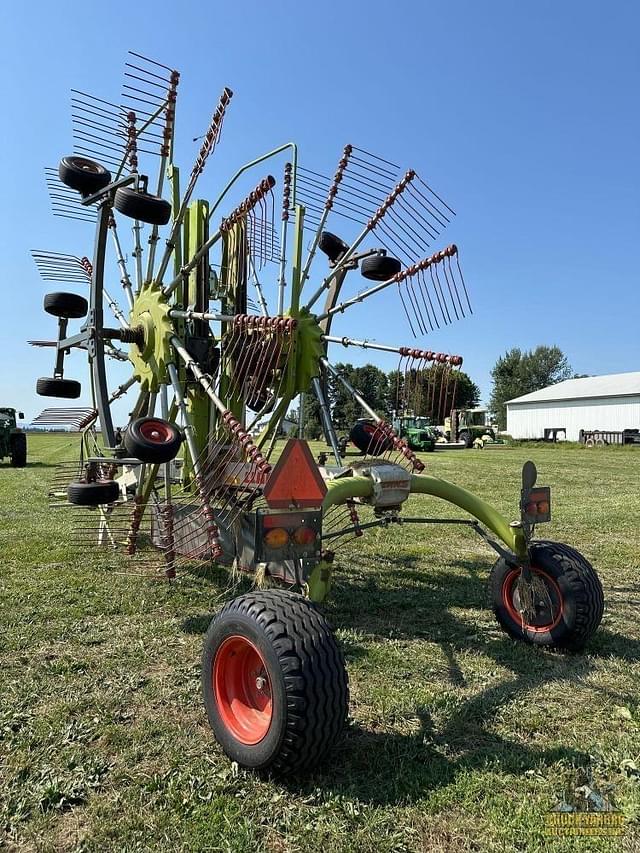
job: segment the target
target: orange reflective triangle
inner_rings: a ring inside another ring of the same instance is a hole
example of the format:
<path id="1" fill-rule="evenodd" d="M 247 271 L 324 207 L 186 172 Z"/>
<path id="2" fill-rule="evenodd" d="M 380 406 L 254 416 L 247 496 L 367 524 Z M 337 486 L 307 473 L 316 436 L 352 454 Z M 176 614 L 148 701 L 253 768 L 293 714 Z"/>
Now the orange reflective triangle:
<path id="1" fill-rule="evenodd" d="M 306 441 L 292 438 L 287 443 L 264 488 L 264 496 L 270 508 L 308 507 L 320 507 L 327 492 L 327 488 Z"/>

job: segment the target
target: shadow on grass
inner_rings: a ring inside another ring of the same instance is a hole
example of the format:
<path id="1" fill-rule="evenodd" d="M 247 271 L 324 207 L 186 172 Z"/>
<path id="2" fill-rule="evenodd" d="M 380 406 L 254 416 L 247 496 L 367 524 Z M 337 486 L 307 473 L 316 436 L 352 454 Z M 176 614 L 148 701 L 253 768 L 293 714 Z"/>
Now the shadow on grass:
<path id="1" fill-rule="evenodd" d="M 347 798 L 382 806 L 408 804 L 422 798 L 430 791 L 443 788 L 455 782 L 456 778 L 477 770 L 521 777 L 527 771 L 560 762 L 577 768 L 589 766 L 589 752 L 562 746 L 544 748 L 513 742 L 487 730 L 485 726 L 502 706 L 520 693 L 531 689 L 535 682 L 523 676 L 483 693 L 468 702 L 451 718 L 445 728 L 436 733 L 427 709 L 417 709 L 421 724 L 420 730 L 409 735 L 365 730 L 355 723 L 350 727 L 343 742 L 327 756 L 327 760 L 311 778 L 293 778 L 284 782 L 284 787 L 297 796 L 310 795 L 320 787 Z"/>
<path id="2" fill-rule="evenodd" d="M 466 685 L 457 654 L 475 652 L 509 671 L 508 677 L 456 705 L 444 726 L 435 727 L 427 708 L 416 708 L 420 730 L 407 734 L 385 730 L 385 720 L 379 721 L 379 732 L 352 722 L 344 740 L 310 778 L 292 779 L 282 784 L 297 795 L 311 795 L 319 786 L 350 798 L 382 805 L 406 803 L 423 797 L 426 791 L 447 787 L 461 774 L 494 767 L 497 773 L 519 776 L 530 770 L 560 762 L 576 767 L 589 766 L 589 752 L 560 745 L 547 748 L 508 740 L 493 732 L 493 723 L 502 708 L 523 697 L 541 695 L 555 682 L 576 683 L 585 679 L 601 657 L 635 661 L 640 659 L 640 642 L 602 629 L 597 632 L 584 655 L 564 655 L 530 647 L 479 626 L 468 612 L 485 610 L 487 603 L 486 585 L 489 565 L 483 561 L 460 560 L 451 563 L 450 570 L 419 570 L 416 565 L 425 558 L 388 558 L 389 572 L 371 577 L 365 558 L 352 560 L 348 571 L 338 571 L 328 615 L 334 626 L 347 633 L 342 642 L 348 663 L 369 655 L 359 636 L 378 641 L 420 638 L 439 646 L 446 662 L 445 676 L 454 688 Z M 189 634 L 205 632 L 213 614 L 201 614 L 186 619 L 181 628 Z"/>

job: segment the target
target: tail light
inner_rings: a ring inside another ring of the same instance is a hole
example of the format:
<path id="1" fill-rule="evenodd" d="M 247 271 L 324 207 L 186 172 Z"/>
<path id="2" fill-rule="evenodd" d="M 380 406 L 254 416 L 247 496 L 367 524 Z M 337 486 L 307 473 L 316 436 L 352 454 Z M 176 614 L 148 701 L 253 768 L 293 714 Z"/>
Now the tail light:
<path id="1" fill-rule="evenodd" d="M 301 526 L 292 532 L 292 539 L 295 544 L 302 546 L 309 546 L 315 542 L 317 534 L 311 527 L 305 526 Z"/>
<path id="2" fill-rule="evenodd" d="M 289 532 L 283 528 L 279 527 L 277 528 L 273 528 L 267 531 L 264 535 L 264 542 L 269 548 L 276 549 L 282 548 L 287 545 L 290 540 Z"/>

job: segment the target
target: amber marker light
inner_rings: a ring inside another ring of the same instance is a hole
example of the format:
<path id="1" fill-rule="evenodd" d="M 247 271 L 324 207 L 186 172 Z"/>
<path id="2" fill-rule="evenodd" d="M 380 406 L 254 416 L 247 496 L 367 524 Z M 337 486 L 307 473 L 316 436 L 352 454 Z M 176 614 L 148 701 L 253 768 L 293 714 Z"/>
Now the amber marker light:
<path id="1" fill-rule="evenodd" d="M 289 541 L 289 534 L 287 530 L 283 528 L 273 528 L 264 534 L 264 542 L 269 548 L 276 549 L 284 547 Z"/>

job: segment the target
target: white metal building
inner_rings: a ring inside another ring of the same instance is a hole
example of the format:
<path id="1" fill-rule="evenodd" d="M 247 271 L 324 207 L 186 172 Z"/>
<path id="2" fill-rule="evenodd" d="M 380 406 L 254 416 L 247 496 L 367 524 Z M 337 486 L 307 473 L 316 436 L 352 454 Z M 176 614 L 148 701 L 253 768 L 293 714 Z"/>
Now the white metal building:
<path id="1" fill-rule="evenodd" d="M 538 439 L 548 437 L 552 431 L 564 429 L 566 440 L 578 442 L 580 430 L 618 431 L 640 428 L 640 371 L 567 380 L 511 400 L 507 402 L 507 431 L 514 439 Z"/>

